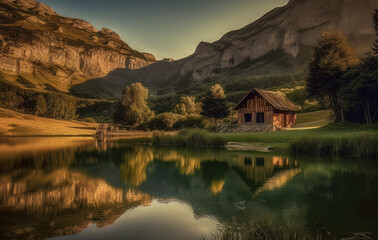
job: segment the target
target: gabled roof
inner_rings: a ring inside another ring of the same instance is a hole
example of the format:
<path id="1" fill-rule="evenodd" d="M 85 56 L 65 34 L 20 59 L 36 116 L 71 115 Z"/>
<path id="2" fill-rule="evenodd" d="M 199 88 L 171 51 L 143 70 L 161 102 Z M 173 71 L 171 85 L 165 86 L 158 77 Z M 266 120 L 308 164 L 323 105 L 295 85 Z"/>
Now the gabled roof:
<path id="1" fill-rule="evenodd" d="M 234 110 L 254 91 L 261 95 L 268 102 L 272 105 L 275 109 L 283 111 L 300 111 L 301 107 L 297 105 L 296 105 L 290 100 L 287 97 L 284 93 L 268 91 L 256 88 L 252 88 L 234 108 Z"/>

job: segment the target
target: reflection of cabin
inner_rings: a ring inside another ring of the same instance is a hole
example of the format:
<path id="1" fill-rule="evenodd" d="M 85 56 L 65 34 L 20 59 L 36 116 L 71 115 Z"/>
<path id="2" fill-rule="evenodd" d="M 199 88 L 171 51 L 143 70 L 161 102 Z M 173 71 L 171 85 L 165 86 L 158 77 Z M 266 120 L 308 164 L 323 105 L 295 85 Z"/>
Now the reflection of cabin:
<path id="1" fill-rule="evenodd" d="M 295 126 L 296 118 L 296 114 L 300 109 L 300 107 L 296 105 L 288 99 L 284 93 L 267 91 L 255 88 L 253 88 L 236 106 L 234 109 L 238 111 L 238 125 L 240 126 L 244 125 L 244 127 L 238 129 L 241 131 L 269 131 L 284 128 L 290 128 Z"/>

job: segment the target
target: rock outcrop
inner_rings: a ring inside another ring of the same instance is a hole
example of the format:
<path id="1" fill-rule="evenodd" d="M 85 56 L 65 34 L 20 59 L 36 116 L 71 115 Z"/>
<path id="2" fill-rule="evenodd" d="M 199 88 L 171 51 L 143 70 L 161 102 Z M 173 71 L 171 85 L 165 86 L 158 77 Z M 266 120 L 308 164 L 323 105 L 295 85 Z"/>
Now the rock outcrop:
<path id="1" fill-rule="evenodd" d="M 297 57 L 303 47 L 308 46 L 312 47 L 316 45 L 323 32 L 328 30 L 341 32 L 347 36 L 360 53 L 368 52 L 375 35 L 373 24 L 373 15 L 374 9 L 378 7 L 378 3 L 374 0 L 290 0 L 287 5 L 274 9 L 255 22 L 240 29 L 227 33 L 219 40 L 213 43 L 209 43 L 201 42 L 192 56 L 188 57 L 181 71 L 182 76 L 190 74 L 196 79 L 203 79 L 209 77 L 213 74 L 215 69 L 219 69 L 235 67 L 247 60 L 255 60 L 273 51 L 282 50 L 287 54 L 292 56 Z"/>
<path id="2" fill-rule="evenodd" d="M 250 78 L 265 78 L 276 76 L 303 74 L 311 57 L 311 51 L 321 37 L 323 32 L 328 30 L 341 32 L 346 35 L 361 56 L 371 50 L 375 37 L 373 22 L 373 9 L 378 8 L 376 0 L 290 0 L 287 5 L 272 10 L 256 21 L 238 30 L 229 32 L 216 42 L 211 43 L 201 42 L 197 47 L 194 53 L 186 58 L 174 61 L 170 59 L 159 61 L 143 68 L 132 71 L 124 69 L 117 69 L 103 78 L 98 79 L 73 87 L 73 91 L 79 95 L 84 92 L 89 96 L 99 94 L 108 99 L 120 97 L 122 86 L 134 82 L 141 82 L 146 86 L 153 90 L 169 89 L 182 90 L 197 89 L 213 82 L 223 81 L 227 79 L 231 82 L 235 82 Z M 99 93 L 94 86 L 106 86 L 107 90 Z M 111 96 L 116 92 L 117 96 Z"/>
<path id="3" fill-rule="evenodd" d="M 151 54 L 138 52 L 132 49 L 122 41 L 118 34 L 111 30 L 104 28 L 99 31 L 93 27 L 90 23 L 83 20 L 59 16 L 49 7 L 34 0 L 0 0 L 0 70 L 7 73 L 20 74 L 37 79 L 39 84 L 44 81 L 63 91 L 68 90 L 71 86 L 93 78 L 102 77 L 117 68 L 136 69 L 146 66 L 156 61 L 155 57 Z"/>

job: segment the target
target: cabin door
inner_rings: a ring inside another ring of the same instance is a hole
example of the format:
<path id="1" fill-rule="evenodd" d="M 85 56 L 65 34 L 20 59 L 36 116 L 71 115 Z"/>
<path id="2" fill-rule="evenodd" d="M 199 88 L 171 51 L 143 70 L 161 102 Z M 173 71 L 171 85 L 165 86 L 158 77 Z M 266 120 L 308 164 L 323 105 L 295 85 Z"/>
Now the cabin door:
<path id="1" fill-rule="evenodd" d="M 283 127 L 286 128 L 287 126 L 287 116 L 285 113 L 284 116 Z"/>

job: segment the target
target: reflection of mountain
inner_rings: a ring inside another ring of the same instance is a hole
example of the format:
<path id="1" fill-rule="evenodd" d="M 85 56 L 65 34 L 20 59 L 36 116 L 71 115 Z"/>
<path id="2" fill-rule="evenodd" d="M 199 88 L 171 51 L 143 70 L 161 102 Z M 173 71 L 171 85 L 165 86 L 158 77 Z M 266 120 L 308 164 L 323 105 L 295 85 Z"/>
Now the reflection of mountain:
<path id="1" fill-rule="evenodd" d="M 16 170 L 13 175 L 9 174 L 1 177 L 0 194 L 0 211 L 3 216 L 7 216 L 7 221 L 12 223 L 13 227 L 18 226 L 17 232 L 13 232 L 2 228 L 7 225 L 0 223 L 0 236 L 13 236 L 22 237 L 19 235 L 20 229 L 29 235 L 39 238 L 67 234 L 75 234 L 88 227 L 91 223 L 95 223 L 99 228 L 111 224 L 128 209 L 140 205 L 148 205 L 152 201 L 152 197 L 146 194 L 130 189 L 126 191 L 119 188 L 115 188 L 111 186 L 103 180 L 91 178 L 83 174 L 70 171 L 66 169 L 60 169 L 48 173 L 38 170 L 29 171 L 20 175 Z M 40 236 L 41 233 L 46 233 L 48 236 Z"/>
<path id="2" fill-rule="evenodd" d="M 378 189 L 376 168 L 362 168 L 354 162 L 348 165 L 345 161 L 336 163 L 331 162 L 311 164 L 301 161 L 300 168 L 296 161 L 270 155 L 209 149 L 177 149 L 153 148 L 149 146 L 136 146 L 119 143 L 98 151 L 93 144 L 54 149 L 50 151 L 24 154 L 16 154 L 12 162 L 11 153 L 4 159 L 0 157 L 0 238 L 40 238 L 77 233 L 93 223 L 99 227 L 111 224 L 128 209 L 134 206 L 149 204 L 152 198 L 169 201 L 174 198 L 191 206 L 196 217 L 207 215 L 213 216 L 221 222 L 227 221 L 235 215 L 240 220 L 263 217 L 267 215 L 287 221 L 294 221 L 303 227 L 307 224 L 311 229 L 316 223 L 336 229 L 347 226 L 353 229 L 374 229 L 373 225 L 377 223 L 378 210 L 376 206 Z M 150 209 L 141 208 L 144 217 L 148 218 Z M 128 190 L 130 186 L 138 186 L 136 190 Z M 351 216 L 345 219 L 344 215 Z M 130 211 L 125 216 L 134 212 Z"/>

